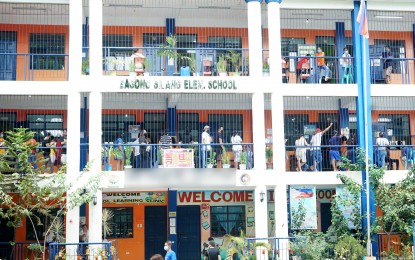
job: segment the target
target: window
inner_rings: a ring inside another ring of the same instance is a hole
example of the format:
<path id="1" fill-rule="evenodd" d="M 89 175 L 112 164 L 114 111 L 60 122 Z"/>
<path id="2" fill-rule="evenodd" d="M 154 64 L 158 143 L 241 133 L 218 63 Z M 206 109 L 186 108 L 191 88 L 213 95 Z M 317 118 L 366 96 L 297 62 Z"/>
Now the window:
<path id="1" fill-rule="evenodd" d="M 242 41 L 241 37 L 229 37 L 213 36 L 209 36 L 208 39 L 208 43 L 213 44 L 215 44 L 215 47 L 218 48 L 234 49 L 238 49 L 242 48 Z"/>
<path id="2" fill-rule="evenodd" d="M 115 115 L 102 115 L 103 142 L 114 142 L 117 138 L 120 133 L 124 133 L 124 138 L 126 139 L 122 141 L 127 142 L 132 140 L 129 140 L 129 135 L 125 134 L 128 132 L 128 126 L 130 125 L 134 125 L 136 124 L 135 115 L 127 114 L 117 114 Z"/>
<path id="3" fill-rule="evenodd" d="M 230 139 L 234 131 L 239 131 L 241 137 L 243 140 L 243 118 L 241 114 L 209 114 L 208 117 L 208 124 L 210 127 L 210 131 L 211 135 L 215 136 L 220 126 L 224 127 L 223 137 L 224 139 L 224 143 L 230 143 L 231 141 Z M 215 143 L 215 138 L 214 141 Z"/>
<path id="4" fill-rule="evenodd" d="M 39 134 L 41 134 L 38 136 L 43 136 L 47 133 L 49 133 L 53 136 L 62 136 L 63 132 L 63 115 L 61 114 L 29 114 L 28 116 L 27 114 L 27 119 L 29 127 L 30 130 Z"/>
<path id="5" fill-rule="evenodd" d="M 129 70 L 129 66 L 130 58 L 133 52 L 133 40 L 132 35 L 116 35 L 111 34 L 109 35 L 103 35 L 103 52 L 106 68 L 105 66 L 105 70 Z M 127 48 L 130 47 L 130 49 Z"/>
<path id="6" fill-rule="evenodd" d="M 158 143 L 160 137 L 161 137 L 162 133 L 166 128 L 166 117 L 164 112 L 160 112 L 156 113 L 157 112 L 153 113 L 144 113 L 144 128 L 147 132 L 150 138 L 152 143 Z"/>
<path id="7" fill-rule="evenodd" d="M 133 238 L 133 208 L 131 207 L 121 207 L 117 208 L 106 208 L 112 211 L 114 215 L 113 218 L 109 220 L 109 225 L 112 232 L 111 234 L 107 234 L 106 238 Z"/>
<path id="8" fill-rule="evenodd" d="M 30 36 L 30 45 L 29 49 L 30 57 L 30 69 L 37 70 L 63 70 L 65 65 L 65 55 L 53 55 L 56 54 L 65 54 L 65 34 L 35 34 L 31 33 Z"/>
<path id="9" fill-rule="evenodd" d="M 321 145 L 328 145 L 329 138 L 330 139 L 333 135 L 333 130 L 338 130 L 339 128 L 339 114 L 337 113 L 319 113 L 318 116 L 318 122 L 317 127 L 321 129 L 322 131 L 330 125 L 330 123 L 333 123 L 332 127 L 330 128 L 326 134 L 322 135 Z"/>
<path id="10" fill-rule="evenodd" d="M 58 211 L 58 209 L 52 209 L 49 216 L 47 216 L 38 212 L 34 213 L 34 217 L 33 215 L 30 220 L 27 216 L 26 221 L 26 240 L 36 240 L 37 238 L 40 240 L 44 240 L 44 233 L 49 226 L 55 218 L 56 215 Z M 32 220 L 35 226 L 35 230 L 31 222 L 31 221 Z M 62 222 L 63 220 L 62 216 L 58 218 L 60 218 Z M 38 223 L 37 218 L 39 218 L 40 222 L 41 223 Z"/>
<path id="11" fill-rule="evenodd" d="M 281 41 L 281 46 L 282 56 L 289 56 L 289 52 L 297 52 L 298 46 L 298 44 L 305 44 L 305 39 L 303 38 L 282 38 Z M 297 54 L 298 56 L 300 55 L 298 54 Z"/>
<path id="12" fill-rule="evenodd" d="M 284 127 L 285 139 L 289 139 L 288 140 L 286 144 L 288 146 L 294 146 L 295 144 L 295 140 L 299 138 L 299 133 L 305 134 L 304 131 L 304 126 L 308 124 L 309 122 L 308 115 L 306 114 L 288 114 L 284 115 Z M 292 150 L 295 148 L 293 147 L 289 149 L 286 150 Z M 309 137 L 308 142 L 310 139 Z"/>
<path id="13" fill-rule="evenodd" d="M 197 44 L 197 35 L 195 34 L 177 34 L 176 36 L 177 44 L 177 48 L 195 48 Z"/>
<path id="14" fill-rule="evenodd" d="M 16 126 L 17 120 L 17 116 L 16 113 L 12 112 L 0 112 L 0 129 L 4 131 L 2 132 L 8 132 L 6 131 L 13 130 Z"/>
<path id="15" fill-rule="evenodd" d="M 245 229 L 245 206 L 211 206 L 211 237 L 221 237 L 227 234 L 234 236 L 240 236 L 241 231 Z"/>
<path id="16" fill-rule="evenodd" d="M 199 129 L 199 114 L 197 113 L 178 113 L 178 130 L 179 140 L 181 140 L 183 135 L 186 131 L 187 129 L 190 131 L 192 138 L 194 141 L 198 141 Z"/>
<path id="17" fill-rule="evenodd" d="M 165 36 L 164 34 L 148 33 L 144 33 L 143 36 L 143 43 L 144 47 L 158 47 L 164 43 L 165 41 Z"/>
<path id="18" fill-rule="evenodd" d="M 103 35 L 103 46 L 106 47 L 132 47 L 133 45 L 133 40 L 132 35 L 122 35 L 110 34 L 108 35 Z"/>
<path id="19" fill-rule="evenodd" d="M 375 45 L 379 45 L 384 47 L 389 46 L 394 57 L 395 58 L 405 58 L 405 41 L 403 40 L 393 40 L 379 39 L 375 39 L 374 42 Z M 395 60 L 393 63 L 393 73 L 401 73 L 401 66 L 399 61 Z"/>
<path id="20" fill-rule="evenodd" d="M 385 136 L 388 140 L 393 142 L 396 141 L 405 141 L 406 146 L 407 145 L 411 144 L 410 132 L 409 121 L 409 115 L 393 114 L 379 114 L 378 120 L 378 124 L 382 124 L 385 125 Z"/>

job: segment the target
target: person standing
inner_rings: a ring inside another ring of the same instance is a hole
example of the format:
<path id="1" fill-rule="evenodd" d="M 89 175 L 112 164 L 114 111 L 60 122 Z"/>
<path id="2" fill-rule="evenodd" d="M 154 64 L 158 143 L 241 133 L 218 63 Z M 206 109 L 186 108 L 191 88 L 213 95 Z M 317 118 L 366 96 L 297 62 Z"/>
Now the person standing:
<path id="1" fill-rule="evenodd" d="M 137 136 L 136 140 L 133 142 L 134 146 L 133 145 L 134 161 L 134 168 L 140 168 L 140 153 L 139 138 L 141 137 Z"/>
<path id="2" fill-rule="evenodd" d="M 51 134 L 49 133 L 47 133 L 43 141 L 42 145 L 43 149 L 43 153 L 45 161 L 45 168 L 47 168 L 49 164 L 50 166 L 50 173 L 53 173 L 54 169 L 53 163 L 51 161 L 50 155 L 51 151 L 50 146 L 51 138 Z"/>
<path id="3" fill-rule="evenodd" d="M 340 59 L 340 63 L 343 68 L 344 72 L 344 75 L 348 75 L 352 72 L 350 71 L 352 62 L 350 58 L 351 57 L 347 48 L 346 46 L 343 50 L 342 58 Z"/>
<path id="4" fill-rule="evenodd" d="M 166 149 L 172 149 L 172 138 L 168 133 L 168 129 L 164 130 L 162 135 L 160 138 L 159 143 L 159 147 L 162 161 L 164 161 L 164 154 Z"/>
<path id="5" fill-rule="evenodd" d="M 160 254 L 156 254 L 154 255 L 149 259 L 152 260 L 164 260 L 164 259 Z"/>
<path id="6" fill-rule="evenodd" d="M 386 154 L 387 154 L 386 147 L 389 146 L 389 141 L 385 138 L 384 137 L 384 133 L 380 131 L 379 136 L 376 140 L 377 149 L 378 153 L 378 163 L 379 167 L 383 167 L 385 166 L 385 162 Z"/>
<path id="7" fill-rule="evenodd" d="M 176 255 L 176 253 L 171 249 L 172 243 L 171 241 L 166 241 L 164 245 L 164 250 L 167 252 L 165 256 L 165 260 L 177 260 Z"/>
<path id="8" fill-rule="evenodd" d="M 297 167 L 297 171 L 302 171 L 302 167 L 307 163 L 306 155 L 307 151 L 306 145 L 307 147 L 309 145 L 304 137 L 303 133 L 302 135 L 301 133 L 299 137 L 295 142 L 296 150 Z"/>
<path id="9" fill-rule="evenodd" d="M 114 149 L 117 150 L 115 155 L 117 154 L 119 155 L 115 156 L 114 157 L 116 164 L 116 169 L 117 171 L 121 171 L 123 169 L 124 159 L 124 148 L 123 133 L 121 132 L 116 140 L 114 144 Z"/>
<path id="10" fill-rule="evenodd" d="M 209 246 L 205 253 L 204 259 L 207 260 L 221 260 L 221 258 L 219 250 L 216 246 L 215 248 L 215 242 L 213 241 L 209 241 Z"/>
<path id="11" fill-rule="evenodd" d="M 320 57 L 319 58 L 317 58 L 317 62 L 318 70 L 317 72 L 319 76 L 319 82 L 321 82 L 323 75 L 323 71 L 324 69 L 324 73 L 325 81 L 328 81 L 330 78 L 331 71 L 330 70 L 326 64 L 325 61 L 325 57 L 324 59 L 325 54 L 319 46 L 317 49 L 316 57 Z"/>
<path id="12" fill-rule="evenodd" d="M 211 137 L 209 133 L 210 126 L 206 125 L 202 134 L 202 144 L 201 148 L 202 160 L 202 168 L 206 168 L 207 163 L 207 159 L 209 155 L 209 153 L 211 149 L 211 144 L 210 146 L 211 141 Z"/>
<path id="13" fill-rule="evenodd" d="M 138 140 L 139 144 L 139 162 L 140 168 L 149 168 L 149 155 L 147 151 L 147 145 L 148 143 L 147 134 L 146 130 L 142 130 L 140 134 L 140 136 Z"/>
<path id="14" fill-rule="evenodd" d="M 89 236 L 88 227 L 86 224 L 83 224 L 82 227 L 80 234 L 79 241 L 82 243 L 88 243 L 89 240 Z M 79 250 L 80 251 L 79 254 L 81 255 L 82 259 L 83 260 L 89 259 L 88 258 L 88 256 L 86 254 L 87 245 L 83 244 L 81 244 Z"/>
<path id="15" fill-rule="evenodd" d="M 338 161 L 339 163 L 341 159 L 339 151 L 341 143 L 341 139 L 339 135 L 338 134 L 337 130 L 335 130 L 333 131 L 334 135 L 329 139 L 330 150 L 329 154 L 332 167 L 333 167 L 333 171 L 337 171 Z"/>
<path id="16" fill-rule="evenodd" d="M 214 149 L 216 153 L 217 158 L 217 168 L 222 168 L 222 155 L 225 149 L 223 143 L 223 126 L 220 126 L 218 130 L 216 141 L 215 149 Z"/>
<path id="17" fill-rule="evenodd" d="M 312 138 L 310 143 L 312 147 L 312 155 L 314 167 L 314 171 L 322 171 L 322 162 L 321 143 L 321 138 L 324 133 L 325 133 L 332 127 L 333 123 L 330 123 L 330 124 L 327 128 L 322 131 L 318 128 L 316 129 L 316 133 Z"/>
<path id="18" fill-rule="evenodd" d="M 390 83 L 391 79 L 390 76 L 392 72 L 393 66 L 393 60 L 394 56 L 389 46 L 386 46 L 384 52 L 382 52 L 382 58 L 384 59 L 383 64 L 383 78 L 385 79 L 386 83 Z"/>
<path id="19" fill-rule="evenodd" d="M 231 140 L 233 145 L 232 148 L 232 149 L 234 153 L 234 168 L 237 169 L 238 169 L 238 165 L 240 161 L 240 157 L 242 152 L 242 139 L 240 136 L 238 131 L 234 131 L 234 135 L 232 140 Z"/>

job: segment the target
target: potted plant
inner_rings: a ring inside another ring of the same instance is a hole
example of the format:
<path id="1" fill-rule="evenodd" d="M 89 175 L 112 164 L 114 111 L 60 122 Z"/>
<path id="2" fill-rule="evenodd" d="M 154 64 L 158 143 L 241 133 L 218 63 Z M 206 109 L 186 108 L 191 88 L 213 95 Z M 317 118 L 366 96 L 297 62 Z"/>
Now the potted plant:
<path id="1" fill-rule="evenodd" d="M 269 64 L 265 61 L 263 64 L 263 76 L 269 76 L 270 74 L 270 69 Z"/>
<path id="2" fill-rule="evenodd" d="M 213 168 L 216 164 L 216 152 L 211 151 L 210 154 L 209 158 L 208 159 L 208 163 L 207 168 Z"/>
<path id="3" fill-rule="evenodd" d="M 240 75 L 239 72 L 240 59 L 241 55 L 240 53 L 234 50 L 230 50 L 226 57 L 229 59 L 232 64 L 233 68 L 234 68 L 234 72 L 232 72 L 233 77 L 234 76 L 238 76 Z M 230 74 L 231 76 L 231 73 Z"/>
<path id="4" fill-rule="evenodd" d="M 103 161 L 104 161 L 104 170 L 107 171 L 112 171 L 111 158 L 113 151 L 113 147 L 111 146 L 109 147 L 105 146 L 105 147 L 101 149 Z"/>
<path id="5" fill-rule="evenodd" d="M 230 168 L 230 156 L 228 152 L 227 152 L 225 148 L 222 155 L 222 158 L 223 168 Z"/>
<path id="6" fill-rule="evenodd" d="M 216 64 L 216 69 L 220 77 L 221 76 L 225 76 L 227 75 L 227 71 L 226 69 L 227 65 L 226 60 L 224 55 L 220 55 L 218 62 Z"/>
<path id="7" fill-rule="evenodd" d="M 83 59 L 82 64 L 82 74 L 85 75 L 89 75 L 89 60 L 90 59 L 87 58 Z"/>
<path id="8" fill-rule="evenodd" d="M 199 74 L 200 73 L 196 72 L 197 67 L 196 64 L 196 58 L 194 54 L 192 54 L 189 58 L 189 64 L 190 70 L 193 76 L 199 76 Z"/>
<path id="9" fill-rule="evenodd" d="M 240 170 L 246 170 L 247 157 L 247 153 L 245 152 L 241 152 L 240 158 L 240 162 L 239 166 Z"/>
<path id="10" fill-rule="evenodd" d="M 150 73 L 153 69 L 152 61 L 147 58 L 146 57 L 143 61 L 144 71 L 144 76 L 150 76 Z"/>
<path id="11" fill-rule="evenodd" d="M 106 70 L 109 71 L 109 75 L 111 76 L 115 76 L 116 74 L 116 67 L 117 61 L 115 57 L 106 57 L 105 60 Z"/>
<path id="12" fill-rule="evenodd" d="M 176 36 L 171 34 L 171 35 L 166 37 L 166 41 L 167 43 L 166 45 L 162 45 L 160 46 L 160 50 L 157 51 L 157 55 L 166 57 L 169 59 L 173 59 L 174 67 L 174 71 L 175 71 L 174 75 L 179 75 L 178 68 L 178 62 L 180 62 L 183 60 L 189 60 L 189 57 L 188 57 L 177 52 L 177 40 Z"/>
<path id="13" fill-rule="evenodd" d="M 131 156 L 133 151 L 133 147 L 131 146 L 125 146 L 124 150 L 125 152 L 125 164 L 124 168 L 132 168 L 131 161 Z"/>
<path id="14" fill-rule="evenodd" d="M 129 64 L 129 76 L 134 77 L 136 76 L 135 67 L 135 65 L 133 61 L 132 60 Z"/>
<path id="15" fill-rule="evenodd" d="M 163 168 L 163 163 L 161 149 L 158 149 L 157 152 L 157 158 L 158 164 L 158 168 Z"/>
<path id="16" fill-rule="evenodd" d="M 266 147 L 266 155 L 267 163 L 266 161 L 267 169 L 272 169 L 273 167 L 272 158 L 273 160 L 273 149 L 270 147 Z"/>

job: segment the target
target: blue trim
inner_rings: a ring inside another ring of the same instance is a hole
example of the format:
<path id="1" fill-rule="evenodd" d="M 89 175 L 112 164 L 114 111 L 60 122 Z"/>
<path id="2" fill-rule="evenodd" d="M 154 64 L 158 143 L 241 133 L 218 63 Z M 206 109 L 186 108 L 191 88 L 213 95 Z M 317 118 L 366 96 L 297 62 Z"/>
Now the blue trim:
<path id="1" fill-rule="evenodd" d="M 177 136 L 176 135 L 176 114 L 177 110 L 176 107 L 172 107 L 167 109 L 167 119 L 168 117 L 167 123 L 167 127 L 166 127 L 168 130 L 170 135 L 172 136 L 176 136 L 176 143 L 177 142 L 179 141 Z"/>
<path id="2" fill-rule="evenodd" d="M 166 18 L 166 36 L 175 35 L 175 19 L 173 18 Z M 166 70 L 167 76 L 172 76 L 175 71 L 175 66 L 173 65 L 166 65 Z M 166 59 L 168 59 L 167 56 Z"/>
<path id="3" fill-rule="evenodd" d="M 175 212 L 177 214 L 177 191 L 175 190 L 168 190 L 168 214 L 171 212 Z M 170 234 L 170 230 L 169 226 L 168 227 L 168 239 L 173 242 L 174 242 L 172 245 L 172 250 L 176 252 L 177 252 L 177 231 L 176 234 Z M 170 217 L 168 215 L 168 225 L 169 225 L 170 221 Z M 177 217 L 179 217 L 176 214 L 176 224 L 177 222 Z"/>
<path id="4" fill-rule="evenodd" d="M 360 1 L 354 1 L 354 9 L 352 12 L 352 30 L 355 61 L 355 75 L 358 86 L 357 111 L 358 135 L 359 147 L 360 147 L 368 151 L 368 156 L 370 161 L 373 161 L 372 123 L 371 116 L 371 97 L 370 74 L 369 45 L 367 39 L 362 37 L 359 33 L 359 25 L 356 21 L 360 6 Z M 370 187 L 370 209 L 371 215 L 370 220 L 372 227 L 376 222 L 376 207 L 374 197 L 373 187 Z M 372 234 L 372 254 L 377 257 L 378 255 L 378 242 L 376 234 Z M 362 199 L 361 201 L 362 205 L 362 214 L 365 218 L 367 211 L 366 202 L 367 204 L 367 199 L 365 191 L 363 190 L 361 195 Z M 367 120 L 368 142 L 368 147 L 366 147 L 365 132 L 366 122 Z M 363 221 L 362 226 L 364 233 L 366 233 L 368 221 Z M 366 172 L 362 170 L 362 181 L 365 186 L 366 180 Z M 365 116 L 364 105 L 366 99 L 367 105 L 366 110 L 368 118 L 366 120 Z M 364 75 L 363 70 L 366 66 L 366 75 Z M 363 52 L 364 48 L 367 52 Z M 366 97 L 365 94 L 365 87 L 366 89 Z"/>
<path id="5" fill-rule="evenodd" d="M 412 36 L 413 40 L 412 43 L 415 43 L 415 24 L 413 24 L 413 30 L 412 28 L 413 32 L 413 38 Z M 413 51 L 415 51 L 415 47 L 414 45 Z M 414 253 L 415 255 L 415 250 Z"/>
<path id="6" fill-rule="evenodd" d="M 87 106 L 88 98 L 84 96 L 84 106 L 85 107 L 81 108 L 80 115 L 81 120 L 80 125 L 80 131 L 84 133 L 84 137 L 82 138 L 81 136 L 80 140 L 80 144 L 87 144 L 88 142 L 88 136 L 86 135 L 87 117 Z M 81 145 L 80 150 L 80 171 L 82 171 L 86 165 L 87 163 L 87 154 L 88 146 L 86 145 Z"/>
<path id="7" fill-rule="evenodd" d="M 264 1 L 262 0 L 245 0 L 246 3 L 253 2 L 257 2 L 261 3 Z"/>
<path id="8" fill-rule="evenodd" d="M 337 56 L 339 57 L 338 62 L 338 66 L 339 70 L 338 71 L 338 75 L 337 80 L 340 81 L 343 76 L 343 68 L 340 63 L 340 58 L 342 57 L 343 53 L 343 48 L 346 47 L 346 42 L 345 27 L 345 23 L 343 22 L 336 22 L 336 34 L 335 38 L 337 53 L 336 57 Z"/>
<path id="9" fill-rule="evenodd" d="M 280 3 L 281 5 L 282 0 L 266 0 L 264 1 L 268 4 L 273 2 Z"/>
<path id="10" fill-rule="evenodd" d="M 346 127 L 350 128 L 349 127 L 349 113 L 348 108 L 341 108 L 340 106 L 339 110 L 340 114 L 340 129 L 342 129 Z"/>

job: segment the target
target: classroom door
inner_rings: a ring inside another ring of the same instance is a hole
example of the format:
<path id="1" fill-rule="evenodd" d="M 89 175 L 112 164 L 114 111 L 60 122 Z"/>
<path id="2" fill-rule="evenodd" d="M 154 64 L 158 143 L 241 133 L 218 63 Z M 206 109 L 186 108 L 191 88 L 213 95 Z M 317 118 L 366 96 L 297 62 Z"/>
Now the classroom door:
<path id="1" fill-rule="evenodd" d="M 332 218 L 331 207 L 331 203 L 322 203 L 320 204 L 321 218 L 321 232 L 326 232 L 331 224 Z"/>
<path id="2" fill-rule="evenodd" d="M 163 248 L 165 243 L 167 239 L 167 206 L 146 206 L 145 209 L 145 259 L 150 259 L 152 255 L 157 254 L 165 255 L 165 252 Z"/>
<path id="3" fill-rule="evenodd" d="M 2 242 L 8 242 L 13 241 L 14 229 L 10 227 L 7 226 L 7 220 L 3 220 L 0 222 L 0 259 L 6 259 L 4 260 L 10 259 L 11 255 L 12 247 L 10 244 L 5 244 L 1 243 Z"/>
<path id="4" fill-rule="evenodd" d="M 201 255 L 201 234 L 200 211 L 200 206 L 179 206 L 177 209 L 177 233 L 178 237 L 177 254 L 178 259 L 200 259 Z"/>

